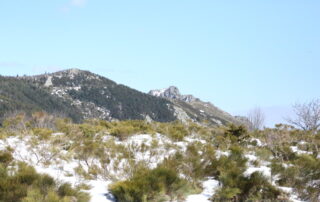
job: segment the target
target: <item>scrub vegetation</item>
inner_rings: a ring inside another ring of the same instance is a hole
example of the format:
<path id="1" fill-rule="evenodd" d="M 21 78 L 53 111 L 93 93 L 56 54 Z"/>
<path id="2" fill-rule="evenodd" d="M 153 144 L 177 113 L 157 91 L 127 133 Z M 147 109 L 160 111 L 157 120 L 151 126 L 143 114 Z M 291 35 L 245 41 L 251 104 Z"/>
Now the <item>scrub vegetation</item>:
<path id="1" fill-rule="evenodd" d="M 116 121 L 112 122 L 95 119 L 87 120 L 82 123 L 73 123 L 71 119 L 61 119 L 42 112 L 38 112 L 30 116 L 22 113 L 4 120 L 0 129 L 0 201 L 88 201 L 92 190 L 91 182 L 102 181 L 110 184 L 104 188 L 119 201 L 180 201 L 187 200 L 190 195 L 200 195 L 203 189 L 203 182 L 211 178 L 219 183 L 210 197 L 210 201 L 277 201 L 301 200 L 318 201 L 320 194 L 320 157 L 319 153 L 320 139 L 319 133 L 296 129 L 291 126 L 281 124 L 272 129 L 268 129 L 249 131 L 243 126 L 234 125 L 213 127 L 200 125 L 192 122 L 184 123 L 176 121 L 168 123 L 150 122 L 139 120 Z M 57 181 L 55 176 L 50 176 L 50 172 L 37 172 L 47 168 L 58 169 L 63 177 Z M 65 179 L 76 179 L 74 183 L 69 182 Z"/>

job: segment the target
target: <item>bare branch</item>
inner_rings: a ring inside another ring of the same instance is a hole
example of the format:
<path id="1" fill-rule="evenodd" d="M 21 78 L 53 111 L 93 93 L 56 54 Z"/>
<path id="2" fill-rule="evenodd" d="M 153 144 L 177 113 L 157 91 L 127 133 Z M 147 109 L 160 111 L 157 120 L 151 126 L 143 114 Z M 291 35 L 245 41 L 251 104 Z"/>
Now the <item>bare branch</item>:
<path id="1" fill-rule="evenodd" d="M 257 130 L 261 129 L 264 125 L 265 120 L 265 116 L 261 109 L 258 107 L 256 107 L 256 108 L 250 111 L 248 115 L 248 119 L 250 123 L 249 128 L 251 130 Z"/>
<path id="2" fill-rule="evenodd" d="M 290 118 L 286 119 L 287 122 L 297 127 L 307 131 L 315 131 L 319 130 L 320 126 L 320 99 L 315 99 L 311 101 L 310 102 L 301 104 L 302 103 L 297 103 L 293 105 L 293 110 L 296 115 L 296 119 L 292 119 Z"/>

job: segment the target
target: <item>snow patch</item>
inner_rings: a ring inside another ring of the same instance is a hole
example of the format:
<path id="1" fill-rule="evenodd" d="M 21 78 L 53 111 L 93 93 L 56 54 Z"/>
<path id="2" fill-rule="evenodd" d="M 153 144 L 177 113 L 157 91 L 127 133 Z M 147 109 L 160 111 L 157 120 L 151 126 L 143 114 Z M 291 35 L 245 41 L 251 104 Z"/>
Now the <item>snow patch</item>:
<path id="1" fill-rule="evenodd" d="M 305 151 L 301 150 L 296 146 L 292 146 L 290 147 L 293 152 L 299 154 L 312 154 L 312 152 Z"/>
<path id="2" fill-rule="evenodd" d="M 247 177 L 251 175 L 251 174 L 255 172 L 259 172 L 263 174 L 266 178 L 267 177 L 271 178 L 271 169 L 269 167 L 265 166 L 260 166 L 262 167 L 248 167 L 246 171 L 244 173 L 245 176 Z"/>
<path id="3" fill-rule="evenodd" d="M 300 198 L 295 194 L 294 193 L 293 188 L 289 187 L 287 187 L 277 186 L 277 188 L 286 193 L 290 195 L 290 201 L 295 202 L 304 202 L 298 199 Z"/>
<path id="4" fill-rule="evenodd" d="M 257 146 L 261 147 L 266 146 L 266 144 L 261 142 L 262 141 L 256 138 L 252 138 L 250 142 L 251 142 L 251 143 L 255 141 Z"/>
<path id="5" fill-rule="evenodd" d="M 218 181 L 213 179 L 214 178 L 209 178 L 208 180 L 204 181 L 202 187 L 203 185 L 203 192 L 199 194 L 191 195 L 190 195 L 186 198 L 186 202 L 207 202 L 211 201 L 209 200 L 215 193 L 215 192 L 219 187 L 219 183 Z"/>
<path id="6" fill-rule="evenodd" d="M 48 76 L 48 77 L 44 85 L 45 87 L 49 87 L 53 85 L 52 80 L 52 76 Z"/>

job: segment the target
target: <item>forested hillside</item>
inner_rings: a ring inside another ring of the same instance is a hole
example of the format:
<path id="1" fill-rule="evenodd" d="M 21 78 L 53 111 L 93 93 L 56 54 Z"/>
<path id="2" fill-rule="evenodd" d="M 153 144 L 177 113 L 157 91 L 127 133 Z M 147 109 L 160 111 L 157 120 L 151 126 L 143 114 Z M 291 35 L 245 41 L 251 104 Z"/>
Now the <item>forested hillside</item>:
<path id="1" fill-rule="evenodd" d="M 123 85 L 118 84 L 104 77 L 89 72 L 76 69 L 72 69 L 54 73 L 28 77 L 22 79 L 47 90 L 53 95 L 62 99 L 70 103 L 80 111 L 82 112 L 82 118 L 98 118 L 107 120 L 148 119 L 163 122 L 176 120 L 170 102 L 164 99 L 157 98 L 138 91 Z"/>
<path id="2" fill-rule="evenodd" d="M 58 97 L 52 96 L 49 92 L 44 89 L 40 88 L 35 85 L 20 79 L 12 77 L 6 77 L 0 76 L 0 119 L 2 120 L 4 116 L 16 113 L 17 112 L 23 111 L 30 114 L 37 111 L 45 111 L 49 113 L 55 114 L 58 116 L 64 116 L 72 118 L 74 121 L 78 122 L 82 120 L 82 115 L 80 111 L 69 103 Z"/>

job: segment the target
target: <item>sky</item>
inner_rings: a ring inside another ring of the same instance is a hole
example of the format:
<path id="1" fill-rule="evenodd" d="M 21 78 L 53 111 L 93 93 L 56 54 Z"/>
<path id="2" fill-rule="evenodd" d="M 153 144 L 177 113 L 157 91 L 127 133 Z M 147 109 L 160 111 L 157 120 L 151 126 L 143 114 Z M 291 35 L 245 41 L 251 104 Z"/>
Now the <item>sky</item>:
<path id="1" fill-rule="evenodd" d="M 0 5 L 0 75 L 32 75 L 72 68 L 78 68 L 94 72 L 117 82 L 145 92 L 174 85 L 178 87 L 183 94 L 192 94 L 205 101 L 209 101 L 222 109 L 235 115 L 246 115 L 251 108 L 260 107 L 266 113 L 266 123 L 270 126 L 275 123 L 282 121 L 284 117 L 291 115 L 291 105 L 297 102 L 304 102 L 320 97 L 320 78 L 320 0 L 270 0 L 266 1 L 248 0 L 160 0 L 115 0 L 1 0 Z"/>

